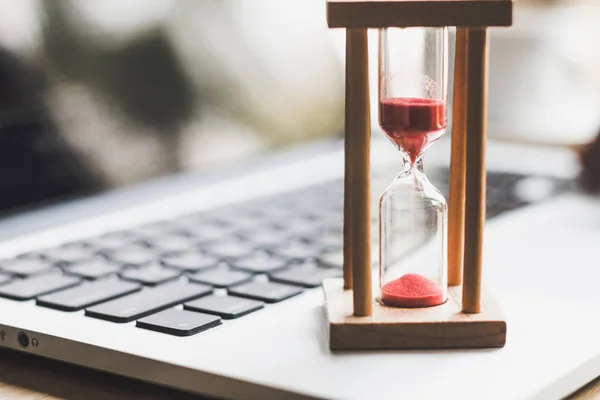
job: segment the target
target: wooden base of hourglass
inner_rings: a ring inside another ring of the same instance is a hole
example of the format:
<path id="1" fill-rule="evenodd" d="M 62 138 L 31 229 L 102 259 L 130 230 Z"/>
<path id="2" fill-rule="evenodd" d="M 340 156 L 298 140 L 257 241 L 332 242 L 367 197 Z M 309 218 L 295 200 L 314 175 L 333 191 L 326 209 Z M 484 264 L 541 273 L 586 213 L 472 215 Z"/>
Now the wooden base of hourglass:
<path id="1" fill-rule="evenodd" d="M 373 300 L 372 316 L 366 317 L 357 317 L 353 315 L 353 294 L 351 290 L 343 290 L 343 279 L 328 279 L 323 282 L 325 298 L 325 306 L 330 349 L 335 350 L 417 349 L 466 348 L 491 348 L 504 346 L 506 340 L 507 324 L 498 306 L 486 288 L 482 288 L 482 311 L 476 314 L 466 314 L 461 311 L 462 286 L 449 287 L 448 300 L 441 306 L 411 309 L 386 307 Z"/>

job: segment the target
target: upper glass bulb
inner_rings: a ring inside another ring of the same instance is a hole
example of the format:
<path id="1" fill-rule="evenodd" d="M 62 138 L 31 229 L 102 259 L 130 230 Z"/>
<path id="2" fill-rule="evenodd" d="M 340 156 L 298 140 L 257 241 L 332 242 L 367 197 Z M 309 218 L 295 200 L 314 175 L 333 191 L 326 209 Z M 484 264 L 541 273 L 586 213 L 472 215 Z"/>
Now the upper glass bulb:
<path id="1" fill-rule="evenodd" d="M 421 158 L 426 149 L 444 133 L 447 123 L 446 113 L 447 71 L 447 28 L 390 28 L 380 30 L 380 67 L 379 117 L 380 125 L 388 137 L 404 154 L 413 164 Z"/>

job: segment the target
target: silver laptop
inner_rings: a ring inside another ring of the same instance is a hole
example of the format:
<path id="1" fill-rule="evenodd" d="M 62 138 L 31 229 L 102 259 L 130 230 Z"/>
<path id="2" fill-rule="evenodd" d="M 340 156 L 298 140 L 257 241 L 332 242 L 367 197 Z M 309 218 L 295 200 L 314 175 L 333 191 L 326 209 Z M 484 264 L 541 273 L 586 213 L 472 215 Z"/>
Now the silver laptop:
<path id="1" fill-rule="evenodd" d="M 279 149 L 257 146 L 254 124 L 214 123 L 216 116 L 197 120 L 186 107 L 208 109 L 223 101 L 233 121 L 262 117 L 266 133 L 276 131 L 268 114 L 245 114 L 247 108 L 228 97 L 213 96 L 216 83 L 189 79 L 190 69 L 211 64 L 209 55 L 219 54 L 225 70 L 235 64 L 239 73 L 220 74 L 240 81 L 227 86 L 262 102 L 276 103 L 252 81 L 273 65 L 261 58 L 260 46 L 265 27 L 251 24 L 261 11 L 272 9 L 277 2 L 264 3 L 251 10 L 235 2 L 183 4 L 165 2 L 149 11 L 118 19 L 113 16 L 127 12 L 119 2 L 95 9 L 92 3 L 38 2 L 34 20 L 30 28 L 38 34 L 34 55 L 44 54 L 41 69 L 52 78 L 47 108 L 56 122 L 52 143 L 66 142 L 75 163 L 47 162 L 47 169 L 62 165 L 65 171 L 92 166 L 91 172 L 68 175 L 73 184 L 6 206 L 0 226 L 0 347 L 188 391 L 209 397 L 257 399 L 308 398 L 345 399 L 400 398 L 562 398 L 600 374 L 599 325 L 591 318 L 600 273 L 589 266 L 600 230 L 600 207 L 577 189 L 578 158 L 564 146 L 544 146 L 506 140 L 509 133 L 536 131 L 538 107 L 526 124 L 503 113 L 518 107 L 506 98 L 513 88 L 505 83 L 520 64 L 505 66 L 512 53 L 539 45 L 537 36 L 502 33 L 492 36 L 492 69 L 485 267 L 486 282 L 496 294 L 509 323 L 507 347 L 496 350 L 332 353 L 328 348 L 320 286 L 323 279 L 340 277 L 343 180 L 343 141 L 328 120 L 315 125 L 324 134 L 296 141 L 278 137 Z M 375 125 L 373 129 L 373 205 L 398 170 L 399 156 Z M 448 186 L 449 138 L 440 139 L 424 158 L 427 176 L 446 195 Z M 293 2 L 288 31 L 276 22 L 278 14 L 268 15 L 263 23 L 295 41 L 299 20 L 324 19 L 316 2 Z M 234 158 L 236 150 L 213 156 L 210 149 L 193 161 L 180 155 L 189 147 L 201 150 L 212 147 L 211 136 L 219 136 L 221 146 L 248 147 L 258 155 Z M 18 129 L 45 138 L 38 125 L 5 120 L 2 133 Z M 151 81 L 168 94 L 163 102 L 147 99 L 155 93 L 136 89 Z M 214 52 L 211 43 L 233 46 L 241 59 Z M 32 56 L 15 44 L 13 50 L 26 72 Z M 180 147 L 173 151 L 172 131 L 179 131 Z M 232 157 L 224 166 L 202 162 Z M 250 41 L 246 48 L 237 42 L 235 34 Z M 230 21 L 231 38 L 219 22 Z M 190 41 L 184 32 L 192 32 L 202 39 Z M 204 24 L 199 28 L 192 14 L 197 12 Z M 193 141 L 195 132 L 205 132 L 198 144 Z M 296 132 L 278 120 L 282 132 Z M 539 91 L 548 83 L 532 81 Z M 293 68 L 286 73 L 307 77 Z M 334 33 L 331 48 L 339 52 Z M 114 131 L 129 127 L 127 135 Z M 314 51 L 327 51 L 315 44 Z"/>

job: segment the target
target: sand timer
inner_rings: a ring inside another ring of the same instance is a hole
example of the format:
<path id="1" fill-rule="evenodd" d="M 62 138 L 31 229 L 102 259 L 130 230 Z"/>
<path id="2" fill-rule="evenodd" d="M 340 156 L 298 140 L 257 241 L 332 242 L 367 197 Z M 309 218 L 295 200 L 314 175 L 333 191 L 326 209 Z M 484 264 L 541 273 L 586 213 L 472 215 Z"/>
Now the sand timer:
<path id="1" fill-rule="evenodd" d="M 513 0 L 381 0 L 326 0 L 328 27 L 346 29 L 345 70 L 344 217 L 344 261 L 343 278 L 323 280 L 329 347 L 334 350 L 466 348 L 503 347 L 507 341 L 507 323 L 491 292 L 482 284 L 486 186 L 485 152 L 487 111 L 489 28 L 512 26 Z M 372 285 L 371 222 L 371 129 L 368 32 L 376 28 L 380 34 L 380 125 L 399 151 L 400 172 L 382 196 L 380 203 L 380 285 Z M 448 206 L 440 192 L 433 187 L 424 174 L 422 157 L 429 146 L 446 132 L 446 109 L 447 63 L 453 64 L 452 118 L 453 122 L 450 149 L 449 193 Z M 456 29 L 453 60 L 447 59 L 447 28 Z"/>
<path id="2" fill-rule="evenodd" d="M 379 292 L 377 298 L 384 306 L 408 308 L 430 307 L 445 303 L 447 297 L 446 236 L 447 207 L 445 198 L 428 180 L 423 169 L 423 155 L 430 146 L 445 133 L 447 124 L 446 109 L 447 75 L 447 27 L 429 28 L 414 27 L 410 28 L 384 28 L 379 31 L 379 123 L 386 135 L 399 150 L 401 162 L 400 172 L 382 195 L 379 208 L 380 235 Z"/>

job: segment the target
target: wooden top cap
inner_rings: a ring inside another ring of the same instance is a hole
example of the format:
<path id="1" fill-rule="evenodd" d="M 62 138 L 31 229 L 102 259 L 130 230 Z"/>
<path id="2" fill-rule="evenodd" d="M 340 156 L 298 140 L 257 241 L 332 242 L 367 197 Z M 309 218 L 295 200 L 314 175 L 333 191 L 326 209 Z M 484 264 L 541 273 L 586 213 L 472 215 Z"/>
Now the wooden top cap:
<path id="1" fill-rule="evenodd" d="M 469 27 L 512 26 L 512 0 L 327 0 L 327 19 L 329 28 L 374 28 L 397 27 L 425 27 L 446 26 Z"/>

